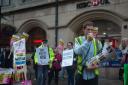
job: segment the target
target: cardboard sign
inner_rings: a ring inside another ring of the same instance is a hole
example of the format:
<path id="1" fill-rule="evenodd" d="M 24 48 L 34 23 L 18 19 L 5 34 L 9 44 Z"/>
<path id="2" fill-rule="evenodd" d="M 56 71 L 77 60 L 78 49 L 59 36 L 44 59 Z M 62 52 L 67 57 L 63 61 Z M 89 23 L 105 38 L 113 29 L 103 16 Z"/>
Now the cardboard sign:
<path id="1" fill-rule="evenodd" d="M 17 66 L 21 66 L 26 65 L 26 50 L 25 43 L 25 39 L 22 39 L 13 43 L 14 51 L 14 64 Z"/>
<path id="2" fill-rule="evenodd" d="M 62 67 L 71 66 L 73 63 L 73 59 L 74 53 L 72 48 L 71 50 L 67 50 L 63 51 L 62 63 Z"/>
<path id="3" fill-rule="evenodd" d="M 48 65 L 49 60 L 49 56 L 48 49 L 47 47 L 43 47 L 41 48 L 37 48 L 36 51 L 38 58 L 38 64 L 43 65 Z"/>

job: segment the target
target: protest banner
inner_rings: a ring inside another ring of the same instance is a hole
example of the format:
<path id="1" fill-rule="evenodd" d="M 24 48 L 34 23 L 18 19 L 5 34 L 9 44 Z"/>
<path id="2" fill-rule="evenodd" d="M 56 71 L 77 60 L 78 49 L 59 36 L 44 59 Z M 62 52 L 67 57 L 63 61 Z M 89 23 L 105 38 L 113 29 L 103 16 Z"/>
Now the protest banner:
<path id="1" fill-rule="evenodd" d="M 62 63 L 62 67 L 71 66 L 73 63 L 73 59 L 74 53 L 72 48 L 71 50 L 67 50 L 63 51 Z"/>
<path id="2" fill-rule="evenodd" d="M 124 85 L 128 85 L 128 64 L 124 64 Z"/>
<path id="3" fill-rule="evenodd" d="M 13 52 L 14 56 L 13 63 L 14 61 L 13 65 L 14 63 L 14 68 L 16 71 L 15 75 L 18 75 L 23 74 L 24 77 L 23 80 L 26 79 L 27 79 L 26 74 L 27 74 L 26 61 L 26 47 L 25 38 L 23 38 L 13 43 Z M 20 75 L 17 79 L 19 79 L 16 81 L 19 81 L 21 77 Z"/>
<path id="4" fill-rule="evenodd" d="M 49 60 L 49 56 L 48 49 L 47 47 L 43 47 L 41 48 L 37 48 L 36 51 L 38 58 L 38 64 L 43 65 L 48 65 Z"/>
<path id="5" fill-rule="evenodd" d="M 17 66 L 21 66 L 26 65 L 26 50 L 25 43 L 25 39 L 20 39 L 22 40 L 19 40 L 13 43 L 14 53 L 14 65 Z"/>

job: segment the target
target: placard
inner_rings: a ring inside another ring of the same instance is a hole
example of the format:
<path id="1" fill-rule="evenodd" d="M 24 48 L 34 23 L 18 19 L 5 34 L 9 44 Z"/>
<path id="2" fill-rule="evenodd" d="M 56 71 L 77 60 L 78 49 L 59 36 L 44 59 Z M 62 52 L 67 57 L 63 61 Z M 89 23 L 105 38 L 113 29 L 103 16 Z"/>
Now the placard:
<path id="1" fill-rule="evenodd" d="M 49 60 L 49 56 L 48 49 L 47 47 L 43 47 L 41 48 L 37 48 L 36 51 L 38 58 L 38 64 L 43 65 L 48 65 Z"/>
<path id="2" fill-rule="evenodd" d="M 13 43 L 14 53 L 14 64 L 17 66 L 21 66 L 26 65 L 26 50 L 25 43 L 25 39 L 20 39 L 22 40 L 19 40 Z"/>
<path id="3" fill-rule="evenodd" d="M 71 66 L 72 66 L 73 62 L 73 58 L 74 54 L 73 49 L 69 50 L 67 50 L 63 51 L 62 63 L 62 67 Z"/>

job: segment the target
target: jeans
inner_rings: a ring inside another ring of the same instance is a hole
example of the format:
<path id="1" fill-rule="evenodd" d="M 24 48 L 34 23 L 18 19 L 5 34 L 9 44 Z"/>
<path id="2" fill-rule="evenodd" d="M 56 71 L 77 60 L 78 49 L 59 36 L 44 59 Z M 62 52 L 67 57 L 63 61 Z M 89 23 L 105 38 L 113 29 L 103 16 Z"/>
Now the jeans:
<path id="1" fill-rule="evenodd" d="M 46 79 L 48 71 L 48 66 L 46 65 L 38 65 L 38 70 L 37 74 L 38 72 L 37 79 L 37 85 L 46 85 Z"/>
<path id="2" fill-rule="evenodd" d="M 71 67 L 67 67 L 66 70 L 67 68 L 68 80 L 68 85 L 74 85 L 74 79 L 75 69 L 74 69 Z"/>
<path id="3" fill-rule="evenodd" d="M 38 70 L 38 65 L 36 64 L 35 63 L 33 68 L 35 72 L 35 77 L 37 80 Z"/>
<path id="4" fill-rule="evenodd" d="M 77 73 L 75 76 L 75 85 L 82 85 L 83 81 L 82 83 L 83 80 L 83 78 L 82 74 Z"/>
<path id="5" fill-rule="evenodd" d="M 51 84 L 53 78 L 54 76 L 55 81 L 55 85 L 58 85 L 58 80 L 59 80 L 58 76 L 59 74 L 59 70 L 50 69 L 49 73 L 48 74 L 48 78 L 49 76 L 48 81 L 48 85 L 53 85 L 53 83 Z"/>
<path id="6" fill-rule="evenodd" d="M 62 79 L 64 79 L 65 69 L 65 67 L 63 67 L 60 72 L 59 78 L 60 77 Z"/>

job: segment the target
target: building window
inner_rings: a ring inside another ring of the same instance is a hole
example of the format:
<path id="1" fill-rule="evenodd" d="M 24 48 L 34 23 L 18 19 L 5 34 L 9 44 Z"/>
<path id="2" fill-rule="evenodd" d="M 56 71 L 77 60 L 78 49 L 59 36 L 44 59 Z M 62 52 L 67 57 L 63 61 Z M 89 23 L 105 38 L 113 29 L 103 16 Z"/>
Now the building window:
<path id="1" fill-rule="evenodd" d="M 1 7 L 2 6 L 7 6 L 11 5 L 11 0 L 0 0 Z"/>

